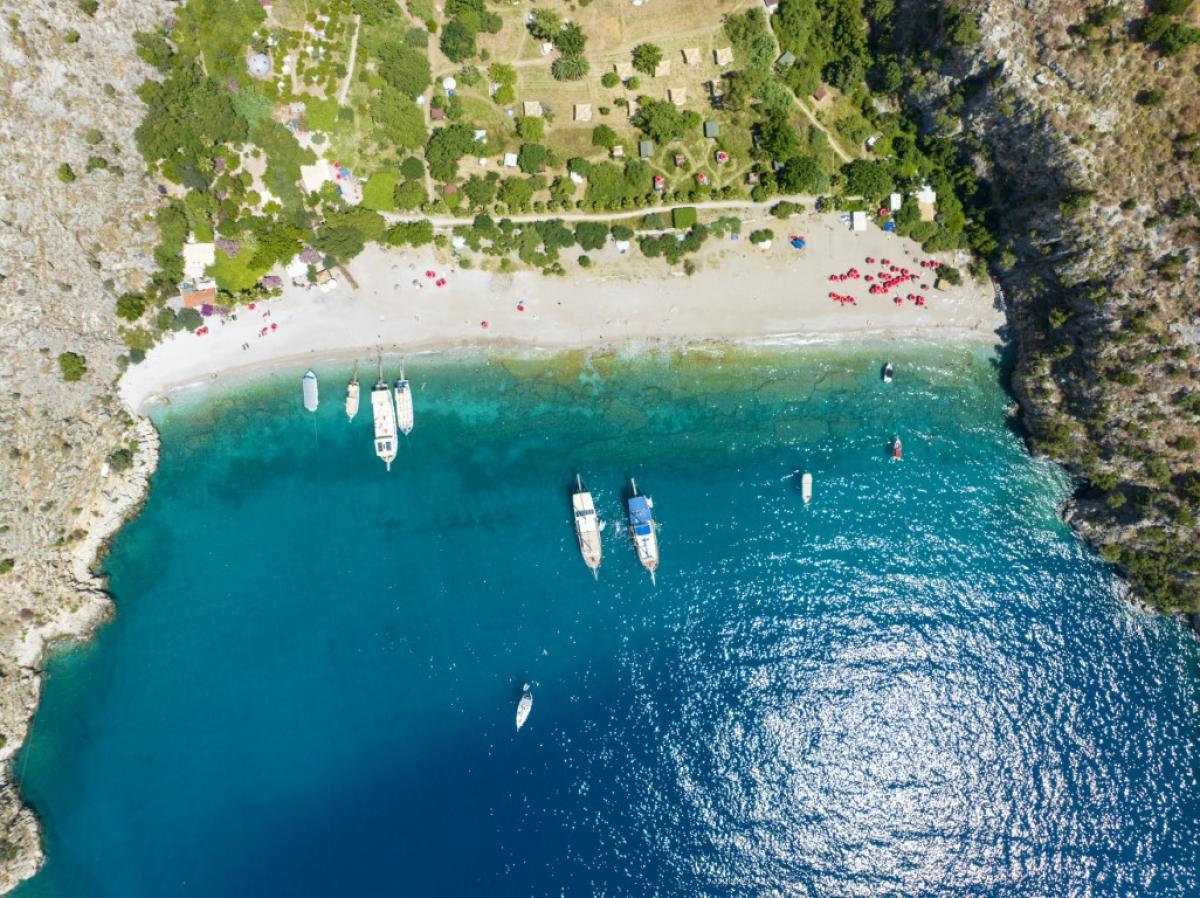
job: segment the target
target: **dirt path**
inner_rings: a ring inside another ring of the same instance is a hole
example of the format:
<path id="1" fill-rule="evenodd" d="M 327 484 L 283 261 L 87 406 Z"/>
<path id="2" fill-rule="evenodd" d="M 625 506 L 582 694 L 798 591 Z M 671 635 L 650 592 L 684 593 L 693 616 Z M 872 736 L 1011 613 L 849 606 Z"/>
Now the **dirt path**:
<path id="1" fill-rule="evenodd" d="M 356 61 L 357 46 L 361 27 L 361 16 L 355 16 L 356 22 L 355 32 L 352 41 L 347 66 L 347 73 L 338 95 L 338 104 L 344 106 L 352 83 Z"/>

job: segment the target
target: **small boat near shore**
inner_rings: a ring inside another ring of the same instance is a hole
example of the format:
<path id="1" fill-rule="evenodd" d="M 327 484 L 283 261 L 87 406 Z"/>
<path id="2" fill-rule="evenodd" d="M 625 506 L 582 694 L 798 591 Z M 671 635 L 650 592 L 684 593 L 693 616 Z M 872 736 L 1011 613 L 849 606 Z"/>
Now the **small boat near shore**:
<path id="1" fill-rule="evenodd" d="M 894 371 L 892 363 L 886 363 L 882 373 L 882 379 L 884 383 L 892 384 Z"/>
<path id="2" fill-rule="evenodd" d="M 345 404 L 345 411 L 349 421 L 353 421 L 358 412 L 360 403 L 360 389 L 358 377 L 358 370 L 356 365 L 352 381 L 347 385 L 347 394 Z"/>
<path id="3" fill-rule="evenodd" d="M 897 461 L 902 460 L 902 444 L 898 435 L 893 438 L 892 453 L 892 457 L 893 461 Z"/>
<path id="4" fill-rule="evenodd" d="M 412 396 L 410 383 L 405 377 L 402 369 L 400 378 L 396 380 L 394 388 L 397 426 L 400 433 L 406 436 L 410 434 L 414 425 L 414 416 Z"/>
<path id="5" fill-rule="evenodd" d="M 518 702 L 516 713 L 516 728 L 518 731 L 523 727 L 527 720 L 531 711 L 533 701 L 530 684 L 524 683 L 522 690 L 522 694 Z"/>
<path id="6" fill-rule="evenodd" d="M 303 403 L 306 410 L 310 412 L 316 412 L 319 404 L 319 397 L 317 376 L 310 368 L 303 377 L 302 384 Z"/>
<path id="7" fill-rule="evenodd" d="M 598 569 L 601 563 L 602 550 L 600 530 L 592 496 L 583 484 L 580 475 L 576 475 L 576 487 L 572 494 L 574 523 L 581 554 L 586 565 L 593 573 L 594 577 L 598 579 Z"/>
<path id="8" fill-rule="evenodd" d="M 659 564 L 659 549 L 656 532 L 656 524 L 653 518 L 653 503 L 650 498 L 639 494 L 636 481 L 631 478 L 632 494 L 628 500 L 629 529 L 640 563 L 651 575 L 652 584 L 656 584 L 656 571 Z"/>
<path id="9" fill-rule="evenodd" d="M 374 437 L 375 451 L 378 457 L 385 462 L 388 472 L 397 452 L 396 419 L 392 396 L 387 384 L 382 375 L 381 364 L 379 378 L 371 393 L 371 399 L 374 424 Z"/>

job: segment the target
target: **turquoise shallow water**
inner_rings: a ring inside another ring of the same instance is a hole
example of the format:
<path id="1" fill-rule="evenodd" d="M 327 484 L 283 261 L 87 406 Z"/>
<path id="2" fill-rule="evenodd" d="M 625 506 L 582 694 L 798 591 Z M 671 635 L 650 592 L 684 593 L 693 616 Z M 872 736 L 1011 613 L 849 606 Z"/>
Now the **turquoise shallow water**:
<path id="1" fill-rule="evenodd" d="M 995 358 L 984 352 L 892 347 L 898 381 L 879 383 L 883 351 L 807 350 L 487 363 L 478 360 L 410 359 L 419 424 L 390 475 L 371 455 L 369 404 L 351 426 L 340 413 L 345 371 L 321 370 L 323 402 L 315 417 L 300 410 L 300 370 L 203 395 L 162 412 L 163 457 L 143 516 L 122 531 L 107 562 L 119 614 L 94 642 L 55 658 L 31 738 L 16 765 L 24 792 L 45 822 L 49 863 L 19 896 L 746 896 L 1193 896 L 1200 893 L 1200 651 L 1179 625 L 1130 610 L 1109 573 L 1054 518 L 1067 484 L 1053 467 L 1030 459 L 1009 427 Z M 649 586 L 620 530 L 622 491 L 629 474 L 655 499 L 664 556 L 657 589 Z M 607 526 L 602 576 L 593 583 L 575 548 L 566 490 L 577 468 L 587 477 Z M 526 679 L 536 698 L 528 726 L 515 733 L 514 704 Z M 793 472 L 813 471 L 816 499 L 804 508 Z M 904 436 L 905 461 L 888 461 L 891 434 Z"/>

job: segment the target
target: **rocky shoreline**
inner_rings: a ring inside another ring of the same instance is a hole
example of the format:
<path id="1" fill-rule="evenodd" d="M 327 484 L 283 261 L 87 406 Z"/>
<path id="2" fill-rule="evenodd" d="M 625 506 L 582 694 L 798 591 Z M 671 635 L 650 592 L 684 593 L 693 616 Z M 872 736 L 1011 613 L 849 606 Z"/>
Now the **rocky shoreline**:
<path id="1" fill-rule="evenodd" d="M 132 135 L 145 110 L 135 91 L 150 71 L 134 53 L 133 32 L 155 28 L 166 9 L 147 0 L 105 0 L 92 16 L 78 3 L 51 0 L 0 0 L 0 150 L 6 162 L 0 169 L 0 377 L 6 400 L 0 407 L 0 561 L 0 892 L 8 891 L 38 870 L 43 858 L 36 815 L 20 801 L 12 764 L 29 728 L 43 683 L 45 654 L 56 645 L 88 638 L 114 611 L 101 580 L 92 569 L 107 540 L 139 506 L 157 459 L 157 435 L 149 421 L 136 419 L 121 404 L 115 390 L 124 346 L 113 311 L 117 294 L 140 286 L 154 269 L 152 217 L 158 201 L 153 185 L 145 179 Z M 65 382 L 57 357 L 69 351 L 85 359 L 86 371 L 74 382 Z"/>

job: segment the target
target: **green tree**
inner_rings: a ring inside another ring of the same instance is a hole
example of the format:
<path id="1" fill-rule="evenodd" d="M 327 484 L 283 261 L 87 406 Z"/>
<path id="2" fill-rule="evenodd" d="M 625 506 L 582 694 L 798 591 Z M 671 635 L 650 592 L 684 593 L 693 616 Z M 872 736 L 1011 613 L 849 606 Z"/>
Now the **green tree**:
<path id="1" fill-rule="evenodd" d="M 664 143 L 683 136 L 686 132 L 699 126 L 700 120 L 699 115 L 692 111 L 682 111 L 672 103 L 664 100 L 646 100 L 634 120 L 635 125 L 654 140 Z"/>
<path id="2" fill-rule="evenodd" d="M 533 187 L 528 179 L 511 177 L 503 180 L 499 193 L 499 199 L 513 210 L 522 210 L 528 207 L 533 195 Z"/>
<path id="3" fill-rule="evenodd" d="M 521 145 L 518 155 L 518 167 L 527 174 L 536 174 L 543 165 L 551 165 L 552 155 L 544 145 L 527 143 Z"/>
<path id="4" fill-rule="evenodd" d="M 529 33 L 539 41 L 553 42 L 562 27 L 562 20 L 560 14 L 553 10 L 540 8 L 534 10 L 528 25 Z"/>
<path id="5" fill-rule="evenodd" d="M 581 221 L 576 224 L 574 233 L 576 241 L 583 250 L 592 251 L 601 249 L 607 241 L 609 231 L 607 226 L 603 223 L 599 222 Z"/>
<path id="6" fill-rule="evenodd" d="M 402 182 L 395 187 L 394 194 L 394 200 L 395 208 L 406 211 L 416 209 L 429 199 L 424 186 L 421 180 L 410 179 Z"/>
<path id="7" fill-rule="evenodd" d="M 440 44 L 443 53 L 452 62 L 463 62 L 474 57 L 477 53 L 475 34 L 461 22 L 457 20 L 451 20 L 446 26 L 442 33 Z"/>
<path id="8" fill-rule="evenodd" d="M 409 156 L 403 160 L 399 168 L 400 174 L 407 179 L 419 179 L 424 177 L 425 171 L 424 165 L 418 157 L 414 156 Z"/>
<path id="9" fill-rule="evenodd" d="M 56 358 L 64 381 L 71 382 L 79 381 L 87 371 L 86 359 L 83 355 L 69 351 L 64 351 Z"/>
<path id="10" fill-rule="evenodd" d="M 430 172 L 437 181 L 448 182 L 454 180 L 457 174 L 458 161 L 473 150 L 475 144 L 473 130 L 461 124 L 454 124 L 434 130 L 426 144 L 425 156 Z"/>
<path id="11" fill-rule="evenodd" d="M 138 293 L 128 292 L 119 296 L 116 302 L 116 313 L 118 317 L 130 321 L 135 321 L 141 317 L 145 311 L 146 305 L 144 296 Z"/>
<path id="12" fill-rule="evenodd" d="M 659 46 L 649 43 L 644 43 L 636 46 L 632 52 L 632 64 L 635 69 L 651 76 L 663 58 L 663 52 Z"/>
<path id="13" fill-rule="evenodd" d="M 487 206 L 495 200 L 497 191 L 496 181 L 489 178 L 482 178 L 473 174 L 464 185 L 463 190 L 473 208 L 482 208 Z"/>
<path id="14" fill-rule="evenodd" d="M 859 159 L 843 165 L 842 172 L 845 179 L 845 194 L 853 196 L 861 196 L 871 199 L 878 199 L 891 192 L 894 184 L 891 166 L 885 162 Z"/>
<path id="15" fill-rule="evenodd" d="M 563 56 L 581 56 L 585 50 L 587 39 L 581 28 L 573 22 L 569 22 L 562 27 L 552 39 L 555 46 Z"/>
<path id="16" fill-rule="evenodd" d="M 430 65 L 425 53 L 400 43 L 388 41 L 375 48 L 374 55 L 378 74 L 392 86 L 411 99 L 422 94 L 431 82 L 431 72 Z"/>
<path id="17" fill-rule="evenodd" d="M 783 192 L 795 194 L 818 194 L 828 189 L 829 183 L 828 177 L 814 156 L 794 156 L 787 160 L 777 174 L 777 182 Z"/>

